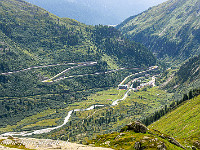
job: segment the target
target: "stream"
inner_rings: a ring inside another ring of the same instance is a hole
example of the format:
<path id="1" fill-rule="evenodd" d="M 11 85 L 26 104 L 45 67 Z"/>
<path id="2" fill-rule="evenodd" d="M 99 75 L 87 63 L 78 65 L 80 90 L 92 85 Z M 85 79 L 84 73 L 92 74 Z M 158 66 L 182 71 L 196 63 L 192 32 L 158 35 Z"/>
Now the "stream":
<path id="1" fill-rule="evenodd" d="M 2 134 L 0 136 L 29 136 L 35 134 L 39 134 L 48 133 L 52 131 L 53 130 L 63 127 L 65 125 L 66 125 L 73 113 L 74 112 L 83 111 L 87 111 L 95 109 L 97 107 L 105 107 L 105 105 L 104 104 L 100 105 L 99 104 L 97 105 L 93 105 L 88 108 L 84 109 L 76 109 L 69 111 L 67 115 L 64 119 L 64 120 L 63 124 L 55 127 L 43 129 L 31 131 L 30 133 L 30 131 L 16 132 L 10 132 Z M 118 102 L 121 101 L 125 100 L 128 96 L 128 93 L 132 90 L 132 86 L 130 86 L 130 88 L 125 92 L 124 96 L 120 99 L 118 99 L 114 101 L 113 102 L 109 107 L 118 105 Z M 153 70 L 152 67 L 151 69 L 141 72 L 133 74 L 131 76 L 144 73 L 148 71 Z M 155 78 L 153 78 L 152 79 L 155 83 Z M 124 78 L 127 79 L 127 78 L 128 77 Z"/>
<path id="2" fill-rule="evenodd" d="M 74 112 L 83 111 L 87 111 L 95 109 L 97 107 L 105 107 L 105 105 L 101 104 L 103 105 L 93 105 L 88 108 L 84 109 L 76 109 L 69 111 L 67 115 L 64 119 L 64 120 L 63 124 L 55 127 L 43 129 L 37 130 L 35 130 L 31 132 L 26 131 L 20 132 L 10 132 L 2 134 L 1 136 L 29 136 L 35 134 L 39 134 L 48 133 L 52 131 L 53 130 L 63 127 L 69 120 L 73 113 Z M 113 102 L 110 106 L 113 106 L 118 105 L 118 102 L 121 101 L 125 100 L 127 98 L 128 94 L 131 90 L 130 88 L 124 95 L 122 99 L 118 99 Z"/>
<path id="3" fill-rule="evenodd" d="M 74 112 L 83 111 L 87 111 L 95 109 L 97 107 L 103 107 L 106 105 L 101 104 L 103 105 L 93 105 L 88 108 L 84 109 L 76 109 L 69 111 L 67 115 L 64 119 L 64 120 L 63 124 L 55 127 L 43 129 L 37 130 L 35 130 L 31 132 L 26 131 L 20 132 L 10 132 L 2 134 L 1 136 L 29 136 L 35 134 L 39 134 L 48 133 L 52 131 L 53 130 L 63 127 L 69 120 L 73 113 Z M 122 99 L 118 99 L 114 101 L 113 102 L 110 106 L 113 106 L 118 105 L 118 102 L 121 101 L 125 100 L 127 98 L 128 94 L 131 90 L 130 88 L 124 95 Z"/>

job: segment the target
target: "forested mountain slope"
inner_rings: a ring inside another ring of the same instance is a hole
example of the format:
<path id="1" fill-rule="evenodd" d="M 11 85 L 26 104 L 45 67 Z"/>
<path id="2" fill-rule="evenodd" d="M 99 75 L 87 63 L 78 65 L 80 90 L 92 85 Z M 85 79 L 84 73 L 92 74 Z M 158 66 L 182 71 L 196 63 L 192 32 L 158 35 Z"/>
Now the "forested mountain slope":
<path id="1" fill-rule="evenodd" d="M 200 12 L 200 0 L 170 0 L 155 7 L 150 8 L 146 11 L 138 15 L 130 17 L 122 23 L 116 27 L 121 30 L 125 36 L 135 41 L 143 43 L 147 47 L 153 51 L 159 58 L 170 58 L 170 60 L 181 61 L 186 59 L 194 55 L 200 53 L 200 16 L 199 18 Z"/>
<path id="2" fill-rule="evenodd" d="M 181 66 L 178 71 L 174 74 L 170 80 L 164 87 L 164 88 L 169 90 L 172 91 L 182 91 L 183 93 L 188 92 L 191 90 L 198 88 L 200 88 L 199 84 L 200 82 L 200 55 L 198 56 L 196 56 L 190 59 Z"/>
<path id="3" fill-rule="evenodd" d="M 74 62 L 84 62 L 93 61 L 98 63 L 95 65 L 82 67 L 78 69 L 72 69 L 64 75 L 68 76 L 84 74 L 93 74 L 97 72 L 104 72 L 108 70 L 117 69 L 121 67 L 141 67 L 153 65 L 156 61 L 152 53 L 140 44 L 124 39 L 119 31 L 112 27 L 102 26 L 87 26 L 72 19 L 60 18 L 50 13 L 45 10 L 20 0 L 0 0 L 0 76 L 0 120 L 1 118 L 0 126 L 4 127 L 9 124 L 14 124 L 18 121 L 26 117 L 48 109 L 61 109 L 75 102 L 85 100 L 87 96 L 105 88 L 116 86 L 128 72 L 119 72 L 107 74 L 98 74 L 94 76 L 87 75 L 82 77 L 76 77 L 49 84 L 42 82 L 43 80 L 54 76 L 66 69 L 74 66 L 73 64 L 42 68 L 25 71 L 7 75 L 2 73 L 12 72 L 35 66 L 42 66 L 52 64 L 64 64 Z"/>
<path id="4" fill-rule="evenodd" d="M 1 47 L 3 48 L 1 53 L 2 57 L 0 58 L 8 57 L 9 56 L 18 58 L 13 49 L 8 45 L 17 47 L 14 49 L 21 49 L 22 52 L 30 57 L 39 63 L 53 63 L 77 61 L 85 61 L 101 59 L 104 54 L 112 55 L 129 56 L 135 60 L 132 61 L 137 61 L 141 60 L 138 64 L 148 64 L 156 62 L 151 53 L 139 44 L 131 43 L 122 39 L 121 40 L 120 32 L 111 27 L 97 26 L 87 26 L 78 22 L 74 20 L 63 18 L 59 18 L 38 7 L 34 6 L 22 1 L 8 0 L 9 1 L 2 0 L 0 12 L 1 12 L 1 22 L 0 26 L 2 37 Z M 13 65 L 13 67 L 4 71 L 10 71 L 14 69 L 21 69 L 18 67 Z M 144 57 L 136 57 L 136 56 L 144 53 L 147 54 L 148 58 L 142 55 Z M 9 59 L 4 59 L 5 64 L 8 60 Z M 26 66 L 21 66 L 21 68 L 28 67 Z M 133 55 L 129 55 L 131 51 Z M 117 56 L 119 59 L 123 59 Z M 107 46 L 111 46 L 111 48 Z M 2 73 L 2 67 L 1 70 Z"/>

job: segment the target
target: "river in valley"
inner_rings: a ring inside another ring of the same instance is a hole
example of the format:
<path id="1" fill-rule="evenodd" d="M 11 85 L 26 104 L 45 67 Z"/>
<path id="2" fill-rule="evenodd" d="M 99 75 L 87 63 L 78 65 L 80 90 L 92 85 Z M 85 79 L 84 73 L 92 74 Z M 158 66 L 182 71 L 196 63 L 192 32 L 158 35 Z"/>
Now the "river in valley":
<path id="1" fill-rule="evenodd" d="M 74 112 L 83 111 L 87 111 L 95 109 L 97 107 L 105 107 L 105 105 L 103 104 L 99 105 L 100 104 L 96 105 L 93 105 L 88 108 L 84 109 L 74 109 L 68 112 L 67 116 L 64 119 L 64 120 L 63 124 L 55 127 L 42 129 L 38 130 L 30 131 L 14 132 L 10 132 L 2 134 L 1 136 L 27 136 L 38 134 L 48 133 L 54 130 L 62 127 L 68 123 L 73 113 Z M 118 102 L 121 101 L 125 100 L 128 96 L 129 92 L 132 91 L 132 84 L 129 89 L 125 92 L 124 96 L 120 99 L 118 99 L 112 102 L 112 105 L 111 103 L 110 107 L 118 105 Z M 153 70 L 153 68 L 152 70 L 151 68 L 147 70 L 142 72 L 136 73 L 128 76 L 133 76 L 135 75 L 142 74 L 148 71 Z M 155 82 L 155 78 L 153 77 L 151 82 Z M 127 78 L 128 77 L 124 78 L 127 79 Z M 123 81 L 124 83 L 124 80 Z"/>

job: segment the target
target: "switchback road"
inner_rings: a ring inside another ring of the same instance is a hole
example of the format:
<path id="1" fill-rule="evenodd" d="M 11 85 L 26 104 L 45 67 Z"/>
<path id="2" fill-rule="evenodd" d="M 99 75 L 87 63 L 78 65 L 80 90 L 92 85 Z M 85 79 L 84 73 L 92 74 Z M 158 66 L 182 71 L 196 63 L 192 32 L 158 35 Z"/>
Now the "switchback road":
<path id="1" fill-rule="evenodd" d="M 105 105 L 103 104 L 99 105 L 99 104 L 97 105 L 93 105 L 88 108 L 84 109 L 76 109 L 69 111 L 67 115 L 64 120 L 63 124 L 52 128 L 41 129 L 39 130 L 35 130 L 31 132 L 26 131 L 20 132 L 10 132 L 2 134 L 1 136 L 29 136 L 35 134 L 39 134 L 48 133 L 52 131 L 53 130 L 60 128 L 66 124 L 69 120 L 73 112 L 82 111 L 88 111 L 94 109 L 96 107 L 105 107 Z M 118 99 L 114 101 L 113 102 L 110 106 L 111 107 L 119 104 L 117 103 L 120 101 L 121 101 L 125 100 L 128 96 L 129 93 L 132 89 L 132 84 L 128 90 L 127 90 L 122 99 Z M 148 70 L 137 73 L 136 73 L 132 75 L 131 76 L 144 73 L 148 71 L 153 70 L 158 67 L 153 67 L 155 68 L 149 68 Z M 155 78 L 152 78 L 152 81 L 155 81 Z M 128 77 L 124 78 L 127 79 L 127 78 Z"/>

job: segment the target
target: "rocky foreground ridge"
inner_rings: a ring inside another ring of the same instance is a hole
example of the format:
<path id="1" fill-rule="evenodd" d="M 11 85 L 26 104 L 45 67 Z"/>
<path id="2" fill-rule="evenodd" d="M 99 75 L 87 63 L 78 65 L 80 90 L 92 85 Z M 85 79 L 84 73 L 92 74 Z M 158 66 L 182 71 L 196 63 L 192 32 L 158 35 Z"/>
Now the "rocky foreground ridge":
<path id="1" fill-rule="evenodd" d="M 185 149 L 176 139 L 172 137 L 162 133 L 156 130 L 153 130 L 149 129 L 139 121 L 135 121 L 135 122 L 129 124 L 122 128 L 120 132 L 110 133 L 112 134 L 101 135 L 97 136 L 97 138 L 91 141 L 88 141 L 88 145 L 84 145 L 73 143 L 71 143 L 67 141 L 56 140 L 46 139 L 24 138 L 8 137 L 0 137 L 0 150 L 8 149 L 9 150 L 25 149 L 26 150 L 53 150 L 51 149 L 58 150 L 113 150 L 110 148 L 117 149 L 127 149 L 131 148 L 137 150 L 150 149 L 152 148 L 160 150 L 175 149 Z M 107 148 L 102 148 L 104 147 L 109 147 Z"/>
<path id="2" fill-rule="evenodd" d="M 153 130 L 149 129 L 139 121 L 135 121 L 135 122 L 129 124 L 122 128 L 120 132 L 117 132 L 109 134 L 102 135 L 96 136 L 98 137 L 89 143 L 91 144 L 95 144 L 95 146 L 97 146 L 110 147 L 116 149 L 125 149 L 123 150 L 130 149 L 140 150 L 149 149 L 165 150 L 169 149 L 178 150 L 185 149 L 177 140 L 170 136 L 164 134 L 156 130 Z"/>

